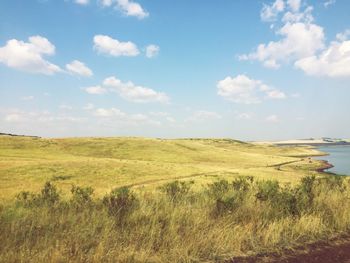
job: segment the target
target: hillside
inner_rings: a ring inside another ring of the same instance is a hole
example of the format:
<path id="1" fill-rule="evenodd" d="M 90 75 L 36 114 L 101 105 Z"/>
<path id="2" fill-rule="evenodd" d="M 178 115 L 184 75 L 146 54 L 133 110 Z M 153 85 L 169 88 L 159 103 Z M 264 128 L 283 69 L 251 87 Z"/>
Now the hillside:
<path id="1" fill-rule="evenodd" d="M 239 175 L 248 176 L 255 176 L 262 179 L 276 179 L 282 182 L 296 182 L 305 175 L 315 174 L 314 170 L 323 166 L 322 162 L 310 160 L 304 156 L 322 154 L 311 147 L 277 147 L 269 145 L 256 145 L 228 139 L 181 139 L 173 140 L 138 138 L 88 138 L 44 139 L 40 138 L 0 136 L 0 200 L 12 199 L 20 190 L 38 191 L 45 181 L 53 181 L 65 194 L 69 191 L 72 184 L 94 187 L 96 196 L 102 196 L 113 188 L 118 186 L 153 187 L 175 179 L 192 180 L 199 181 L 198 188 L 220 178 L 229 179 Z"/>

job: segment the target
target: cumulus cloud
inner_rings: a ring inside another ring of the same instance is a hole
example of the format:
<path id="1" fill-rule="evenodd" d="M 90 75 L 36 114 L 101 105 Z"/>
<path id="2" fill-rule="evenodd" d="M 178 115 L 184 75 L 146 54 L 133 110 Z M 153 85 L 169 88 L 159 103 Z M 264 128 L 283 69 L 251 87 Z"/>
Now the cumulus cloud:
<path id="1" fill-rule="evenodd" d="M 40 124 L 46 125 L 50 123 L 55 123 L 60 122 L 60 126 L 63 123 L 72 123 L 83 122 L 87 119 L 78 117 L 61 114 L 55 115 L 47 111 L 25 111 L 18 109 L 10 109 L 12 110 L 7 110 L 2 118 L 6 122 L 11 123 L 24 124 L 28 125 L 28 123 L 36 124 Z"/>
<path id="2" fill-rule="evenodd" d="M 336 39 L 340 41 L 346 41 L 350 36 L 350 29 L 348 29 L 343 32 L 339 33 L 336 35 Z"/>
<path id="3" fill-rule="evenodd" d="M 283 99 L 287 97 L 283 92 L 269 86 L 265 84 L 261 81 L 252 79 L 245 75 L 239 75 L 235 77 L 229 76 L 222 80 L 217 83 L 218 95 L 219 95 L 228 100 L 237 103 L 250 104 L 261 103 L 261 94 L 265 94 L 265 97 L 272 99 Z"/>
<path id="4" fill-rule="evenodd" d="M 122 42 L 116 39 L 114 39 L 106 35 L 95 35 L 93 39 L 94 45 L 94 49 L 99 53 L 117 57 L 122 56 L 136 56 L 140 54 L 140 53 L 137 47 L 134 43 L 129 41 L 127 42 Z"/>
<path id="5" fill-rule="evenodd" d="M 336 3 L 336 0 L 328 0 L 324 2 L 324 7 L 326 8 Z"/>
<path id="6" fill-rule="evenodd" d="M 88 5 L 89 4 L 89 0 L 74 0 L 75 3 L 82 5 Z"/>
<path id="7" fill-rule="evenodd" d="M 103 85 L 111 91 L 117 92 L 121 97 L 129 101 L 143 103 L 152 102 L 156 102 L 167 103 L 169 102 L 169 98 L 166 94 L 162 92 L 158 92 L 150 88 L 137 85 L 130 81 L 126 82 L 122 82 L 122 81 L 114 77 L 109 77 L 104 80 Z"/>
<path id="8" fill-rule="evenodd" d="M 282 1 L 280 2 L 276 1 L 270 6 L 264 5 L 262 12 L 267 9 L 270 10 L 270 9 L 278 11 L 272 14 L 282 14 L 281 17 L 282 26 L 278 27 L 272 26 L 279 40 L 259 44 L 257 48 L 252 52 L 238 56 L 239 60 L 255 60 L 261 62 L 266 67 L 276 69 L 280 67 L 282 63 L 294 62 L 305 57 L 312 56 L 324 48 L 325 37 L 323 28 L 313 22 L 315 18 L 312 16 L 313 6 L 307 6 L 300 0 L 290 0 Z M 277 15 L 271 17 L 277 17 Z"/>
<path id="9" fill-rule="evenodd" d="M 277 0 L 270 5 L 264 4 L 260 14 L 262 20 L 265 21 L 274 21 L 279 13 L 283 12 L 285 8 L 285 4 L 283 0 Z"/>
<path id="10" fill-rule="evenodd" d="M 160 49 L 159 46 L 155 45 L 151 44 L 153 45 L 148 45 L 146 48 L 146 55 L 149 59 L 150 58 L 154 57 L 158 55 Z"/>
<path id="11" fill-rule="evenodd" d="M 105 109 L 103 108 L 98 108 L 94 113 L 95 116 L 102 117 L 124 117 L 126 114 L 120 110 L 116 108 Z"/>
<path id="12" fill-rule="evenodd" d="M 72 74 L 88 77 L 92 76 L 93 74 L 92 70 L 87 67 L 84 63 L 77 60 L 75 60 L 68 64 L 66 64 L 66 70 Z"/>
<path id="13" fill-rule="evenodd" d="M 298 12 L 301 6 L 301 0 L 287 0 L 287 3 L 289 7 L 290 7 L 293 12 Z"/>
<path id="14" fill-rule="evenodd" d="M 282 91 L 269 86 L 265 84 L 261 84 L 260 87 L 260 91 L 261 91 L 265 94 L 265 98 L 270 99 L 286 99 L 287 97 L 287 95 L 283 92 Z"/>
<path id="15" fill-rule="evenodd" d="M 222 80 L 217 83 L 218 94 L 228 100 L 232 101 L 236 103 L 244 103 L 246 104 L 259 103 L 260 99 L 255 94 L 258 86 L 262 84 L 260 83 L 262 82 L 251 79 L 245 75 L 239 75 L 233 78 L 229 76 Z"/>
<path id="16" fill-rule="evenodd" d="M 312 6 L 308 6 L 303 12 L 291 12 L 289 11 L 284 14 L 282 18 L 282 22 L 287 23 L 289 22 L 292 23 L 300 22 L 305 23 L 312 23 L 314 20 L 314 18 L 312 14 L 313 8 Z"/>
<path id="17" fill-rule="evenodd" d="M 115 122 L 118 122 L 124 125 L 130 126 L 148 125 L 152 125 L 157 126 L 161 125 L 161 122 L 156 120 L 151 119 L 148 115 L 144 114 L 136 113 L 138 114 L 130 114 L 126 113 L 119 109 L 114 107 L 112 108 L 97 108 L 93 113 L 94 116 Z"/>
<path id="18" fill-rule="evenodd" d="M 318 25 L 298 22 L 296 23 L 290 23 L 288 22 L 276 33 L 282 37 L 282 39 L 278 41 L 272 41 L 267 44 L 260 44 L 255 51 L 249 54 L 240 56 L 240 60 L 257 60 L 263 63 L 264 67 L 274 68 L 278 68 L 281 62 L 287 62 L 291 60 L 295 60 L 313 55 L 324 47 L 324 35 L 323 28 Z"/>
<path id="19" fill-rule="evenodd" d="M 346 40 L 341 42 L 337 41 L 332 42 L 328 48 L 324 50 L 321 54 L 312 56 L 306 57 L 295 62 L 295 66 L 300 69 L 304 71 L 307 75 L 322 76 L 326 76 L 334 78 L 337 77 L 350 77 L 350 40 Z"/>
<path id="20" fill-rule="evenodd" d="M 83 88 L 87 93 L 91 94 L 95 94 L 99 95 L 107 93 L 107 89 L 104 88 L 98 85 L 99 86 L 92 86 L 84 88 Z"/>
<path id="21" fill-rule="evenodd" d="M 138 18 L 141 19 L 145 18 L 149 16 L 148 12 L 144 10 L 140 4 L 136 2 L 128 0 L 101 0 L 100 2 L 102 6 L 106 7 L 110 7 L 112 6 L 117 9 L 121 11 L 124 15 L 129 16 L 133 16 Z"/>
<path id="22" fill-rule="evenodd" d="M 44 59 L 44 56 L 50 56 L 55 54 L 55 47 L 47 38 L 40 36 L 30 36 L 27 42 L 15 39 L 8 40 L 5 46 L 0 47 L 0 62 L 11 68 L 32 73 L 39 73 L 49 75 L 62 71 L 59 66 L 55 65 Z"/>

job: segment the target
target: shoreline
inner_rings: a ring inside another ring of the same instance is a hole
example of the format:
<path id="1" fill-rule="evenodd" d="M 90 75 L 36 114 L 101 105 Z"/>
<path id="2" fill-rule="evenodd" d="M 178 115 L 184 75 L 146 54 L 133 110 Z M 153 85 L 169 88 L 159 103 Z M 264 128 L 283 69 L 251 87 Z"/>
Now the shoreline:
<path id="1" fill-rule="evenodd" d="M 280 146 L 314 146 L 318 147 L 331 146 L 349 146 L 350 144 L 349 142 L 338 143 L 336 142 L 334 143 L 273 143 L 273 145 Z"/>
<path id="2" fill-rule="evenodd" d="M 322 173 L 326 173 L 335 175 L 336 174 L 331 172 L 325 171 L 334 167 L 334 165 L 333 165 L 326 160 L 318 160 L 322 162 L 323 166 L 319 168 L 316 169 L 317 172 Z"/>

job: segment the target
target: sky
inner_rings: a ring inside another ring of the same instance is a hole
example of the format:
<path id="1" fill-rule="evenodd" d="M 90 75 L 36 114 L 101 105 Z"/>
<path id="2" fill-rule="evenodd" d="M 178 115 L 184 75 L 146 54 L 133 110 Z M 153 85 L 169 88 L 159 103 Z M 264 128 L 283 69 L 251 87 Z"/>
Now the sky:
<path id="1" fill-rule="evenodd" d="M 274 140 L 323 137 L 350 138 L 350 1 L 346 0 L 120 0 L 1 0 L 0 5 L 0 132 L 51 137 L 102 136 L 134 136 L 167 138 L 194 137 L 221 137 L 245 140 Z"/>

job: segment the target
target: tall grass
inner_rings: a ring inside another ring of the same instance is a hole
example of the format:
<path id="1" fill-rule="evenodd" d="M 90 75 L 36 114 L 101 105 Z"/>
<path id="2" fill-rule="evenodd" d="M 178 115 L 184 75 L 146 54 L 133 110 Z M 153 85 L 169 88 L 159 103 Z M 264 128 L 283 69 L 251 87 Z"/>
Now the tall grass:
<path id="1" fill-rule="evenodd" d="M 2 205 L 0 209 L 0 261 L 5 262 L 203 262 L 223 261 L 234 256 L 253 255 L 260 252 L 275 251 L 329 237 L 348 231 L 350 226 L 350 185 L 348 180 L 338 176 L 328 176 L 323 178 L 306 177 L 296 186 L 282 186 L 276 181 L 255 181 L 252 177 L 238 178 L 231 182 L 222 180 L 209 185 L 204 189 L 197 191 L 192 191 L 192 184 L 177 181 L 164 185 L 155 192 L 141 191 L 137 193 L 126 187 L 115 189 L 101 199 L 93 198 L 93 189 L 73 186 L 71 199 L 63 199 L 54 184 L 47 182 L 40 193 L 21 192 L 13 203 Z"/>

